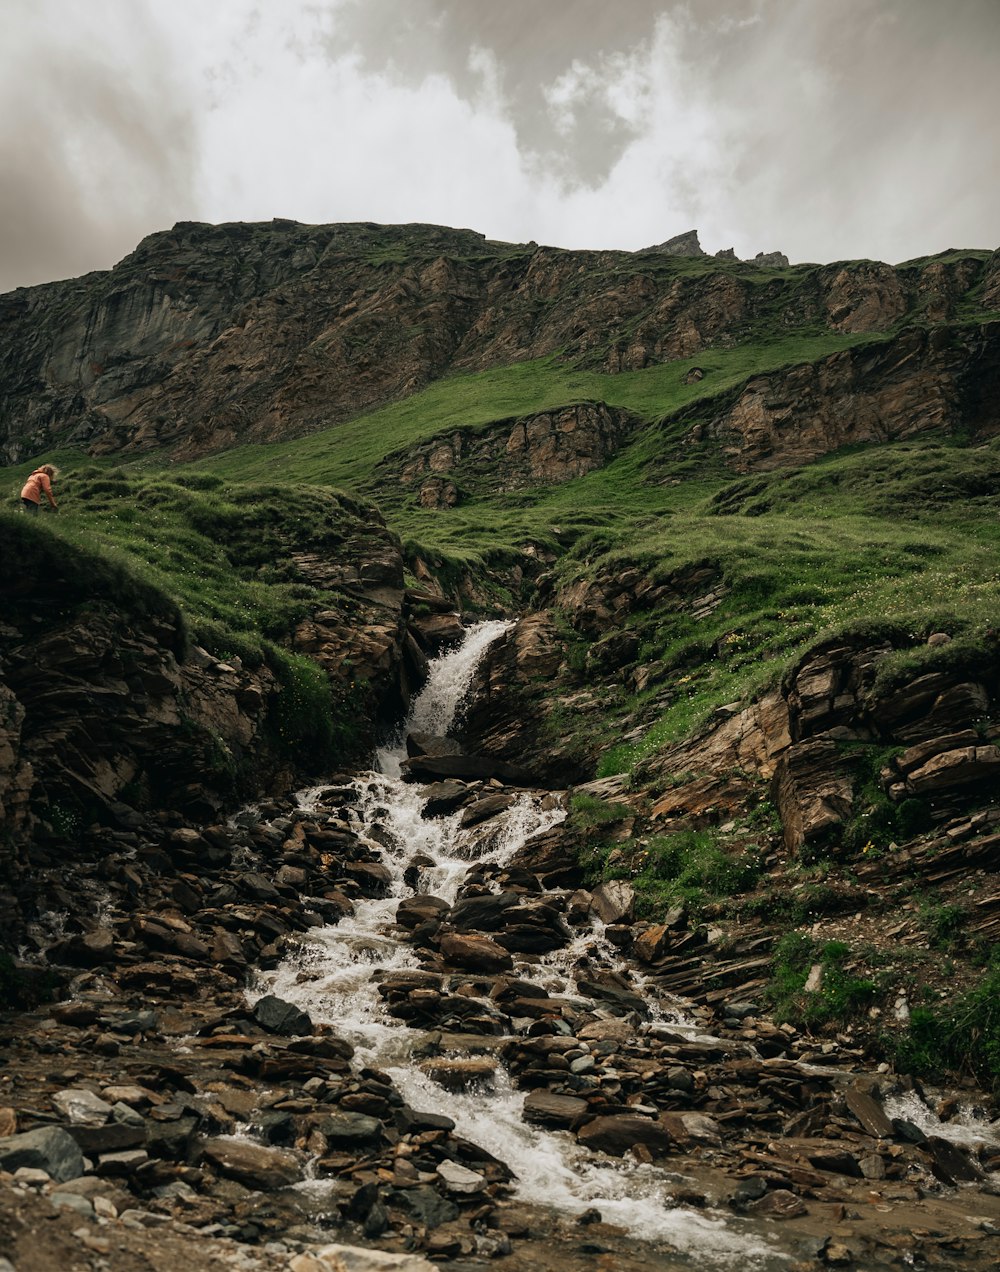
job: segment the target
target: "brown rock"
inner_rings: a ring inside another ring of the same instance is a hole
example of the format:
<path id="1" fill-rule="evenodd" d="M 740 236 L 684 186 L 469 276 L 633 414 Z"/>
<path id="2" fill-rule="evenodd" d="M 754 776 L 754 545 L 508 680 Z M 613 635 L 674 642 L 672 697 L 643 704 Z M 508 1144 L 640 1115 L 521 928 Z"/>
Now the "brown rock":
<path id="1" fill-rule="evenodd" d="M 589 1148 L 603 1151 L 616 1156 L 622 1156 L 636 1145 L 641 1145 L 655 1154 L 667 1153 L 672 1141 L 668 1132 L 662 1123 L 638 1115 L 616 1114 L 595 1118 L 581 1127 L 577 1134 L 578 1142 Z"/>
<path id="2" fill-rule="evenodd" d="M 443 957 L 450 963 L 470 970 L 490 973 L 504 971 L 513 967 L 513 959 L 510 953 L 500 945 L 486 936 L 470 934 L 449 933 L 441 937 L 440 950 Z"/>
<path id="3" fill-rule="evenodd" d="M 528 1093 L 523 1104 L 522 1116 L 525 1121 L 538 1125 L 565 1128 L 570 1128 L 589 1109 L 586 1101 L 577 1097 L 557 1094 L 543 1089 L 538 1089 Z"/>
<path id="4" fill-rule="evenodd" d="M 892 1124 L 882 1108 L 870 1094 L 855 1084 L 847 1089 L 845 1096 L 846 1104 L 867 1133 L 875 1138 L 891 1139 L 894 1134 Z"/>
<path id="5" fill-rule="evenodd" d="M 249 1187 L 269 1191 L 281 1188 L 300 1181 L 304 1174 L 300 1161 L 294 1154 L 280 1149 L 240 1140 L 207 1139 L 202 1146 L 202 1157 L 221 1173 Z"/>

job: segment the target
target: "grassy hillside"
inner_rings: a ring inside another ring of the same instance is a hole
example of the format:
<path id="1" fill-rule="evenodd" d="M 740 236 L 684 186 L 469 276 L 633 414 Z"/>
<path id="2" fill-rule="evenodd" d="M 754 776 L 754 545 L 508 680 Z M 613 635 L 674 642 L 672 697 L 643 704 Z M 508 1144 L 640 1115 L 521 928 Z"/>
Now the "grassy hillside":
<path id="1" fill-rule="evenodd" d="M 305 498 L 292 501 L 286 486 L 244 483 L 229 485 L 211 475 L 160 472 L 150 467 L 126 471 L 109 465 L 77 464 L 68 455 L 57 486 L 60 508 L 56 514 L 44 512 L 30 521 L 15 513 L 5 517 L 11 542 L 26 554 L 35 539 L 51 553 L 59 542 L 80 560 L 81 588 L 106 589 L 104 579 L 115 580 L 116 595 L 126 599 L 151 595 L 169 599 L 182 613 L 192 639 L 220 656 L 237 655 L 258 665 L 271 645 L 287 637 L 298 620 L 330 600 L 329 594 L 299 580 L 287 557 L 293 549 L 319 551 L 341 545 L 358 504 L 331 490 L 309 490 Z"/>
<path id="2" fill-rule="evenodd" d="M 597 400 L 628 409 L 648 420 L 656 420 L 698 400 L 707 399 L 739 385 L 751 375 L 806 362 L 841 349 L 882 338 L 825 332 L 817 335 L 790 335 L 770 342 L 706 351 L 697 357 L 614 375 L 574 368 L 554 358 L 538 359 L 478 373 L 448 377 L 400 402 L 304 438 L 281 443 L 237 447 L 192 465 L 194 469 L 240 480 L 275 479 L 307 482 L 363 490 L 369 489 L 374 468 L 386 455 L 453 429 L 473 429 L 496 420 L 539 412 L 579 400 Z M 705 372 L 705 380 L 685 385 L 686 373 L 697 365 Z"/>
<path id="3" fill-rule="evenodd" d="M 723 604 L 706 619 L 657 609 L 631 620 L 640 639 L 639 662 L 660 664 L 652 688 L 621 705 L 647 722 L 645 737 L 621 746 L 609 716 L 603 771 L 630 767 L 662 743 L 682 737 L 718 705 L 754 694 L 814 639 L 847 628 L 906 629 L 914 638 L 938 627 L 974 642 L 997 623 L 1000 456 L 997 442 L 974 450 L 949 437 L 841 451 L 809 466 L 734 480 L 712 443 L 681 445 L 695 414 L 751 377 L 884 337 L 842 336 L 827 332 L 709 351 L 691 359 L 611 376 L 544 359 L 442 380 L 403 401 L 312 436 L 273 445 L 239 447 L 191 464 L 169 467 L 155 454 L 119 467 L 63 454 L 62 512 L 51 520 L 58 534 L 124 561 L 180 605 L 197 640 L 220 652 L 259 657 L 265 641 L 281 640 L 321 598 L 288 567 L 293 547 L 336 540 L 339 513 L 351 503 L 337 488 L 375 499 L 414 555 L 478 571 L 538 549 L 552 556 L 559 581 L 613 574 L 633 564 L 658 580 L 690 562 L 714 564 L 728 590 Z M 585 398 L 627 408 L 646 422 L 629 446 L 608 466 L 560 486 L 480 496 L 451 509 L 423 509 L 401 488 L 383 489 L 376 467 L 387 456 L 454 429 L 469 429 Z M 14 496 L 26 467 L 7 471 Z M 698 383 L 683 382 L 694 364 L 706 373 Z"/>

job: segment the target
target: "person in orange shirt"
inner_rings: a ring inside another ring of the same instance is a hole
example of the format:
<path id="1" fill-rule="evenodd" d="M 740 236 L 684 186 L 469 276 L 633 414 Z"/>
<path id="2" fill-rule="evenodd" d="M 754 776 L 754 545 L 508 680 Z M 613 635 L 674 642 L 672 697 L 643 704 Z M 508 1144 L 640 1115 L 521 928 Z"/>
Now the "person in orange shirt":
<path id="1" fill-rule="evenodd" d="M 52 480 L 58 475 L 58 470 L 54 466 L 46 464 L 40 467 L 32 473 L 23 487 L 20 495 L 23 511 L 34 514 L 39 511 L 43 492 L 52 508 L 57 508 L 52 489 Z"/>

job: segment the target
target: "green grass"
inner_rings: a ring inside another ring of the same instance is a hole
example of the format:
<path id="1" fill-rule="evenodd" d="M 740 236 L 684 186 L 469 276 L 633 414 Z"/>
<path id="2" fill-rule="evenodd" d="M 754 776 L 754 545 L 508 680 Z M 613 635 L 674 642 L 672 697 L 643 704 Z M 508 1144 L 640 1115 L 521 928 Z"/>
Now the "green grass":
<path id="1" fill-rule="evenodd" d="M 805 467 L 733 479 L 711 442 L 691 443 L 691 424 L 718 409 L 747 377 L 872 339 L 823 333 L 707 351 L 694 358 L 615 376 L 574 368 L 552 357 L 443 380 L 400 402 L 311 436 L 268 446 L 246 446 L 165 471 L 161 456 L 141 457 L 117 470 L 65 456 L 59 534 L 123 560 L 182 607 L 196 639 L 218 653 L 260 657 L 264 641 L 281 641 L 321 597 L 289 568 L 290 545 L 307 543 L 338 552 L 339 515 L 353 505 L 336 487 L 374 495 L 412 560 L 421 557 L 452 587 L 468 573 L 489 581 L 499 604 L 529 601 L 538 559 L 552 561 L 551 594 L 580 580 L 615 577 L 633 566 L 662 585 L 695 563 L 711 566 L 727 593 L 714 613 L 696 620 L 685 605 L 663 604 L 619 619 L 640 638 L 640 661 L 660 665 L 648 690 L 636 695 L 613 686 L 620 708 L 646 727 L 641 740 L 622 743 L 605 730 L 601 775 L 631 770 L 708 722 L 720 704 L 750 700 L 774 684 L 810 645 L 825 639 L 889 640 L 897 649 L 879 665 L 880 688 L 918 673 L 995 657 L 1000 614 L 1000 442 L 972 448 L 945 436 L 843 450 Z M 560 486 L 479 495 L 448 511 L 419 508 L 410 493 L 379 476 L 383 459 L 455 428 L 480 429 L 500 420 L 586 399 L 599 399 L 631 410 L 644 421 L 627 447 L 606 466 Z M 950 646 L 928 649 L 924 639 L 936 629 L 955 637 Z M 585 677 L 585 633 L 578 633 L 573 657 Z M 685 386 L 683 377 L 695 362 L 707 371 L 705 380 Z M 515 598 L 508 579 L 524 564 L 526 580 Z M 12 492 L 27 469 L 10 470 Z"/>
<path id="2" fill-rule="evenodd" d="M 582 852 L 580 858 L 590 885 L 617 878 L 627 878 L 635 891 L 637 917 L 656 920 L 674 906 L 682 905 L 696 911 L 706 903 L 739 896 L 751 890 L 759 880 L 763 868 L 761 853 L 755 848 L 743 848 L 735 852 L 726 851 L 719 842 L 717 834 L 710 830 L 680 830 L 670 834 L 657 836 L 644 843 L 628 841 L 619 846 L 591 842 Z"/>
<path id="3" fill-rule="evenodd" d="M 60 481 L 60 513 L 31 516 L 2 511 L 0 521 L 6 551 L 0 556 L 0 586 L 13 598 L 42 579 L 47 603 L 70 615 L 109 606 L 129 617 L 165 619 L 173 632 L 173 652 L 182 660 L 191 641 L 221 658 L 239 657 L 251 668 L 267 663 L 280 688 L 268 701 L 267 730 L 272 748 L 278 755 L 307 760 L 318 769 L 357 748 L 363 716 L 360 686 L 335 686 L 315 663 L 284 648 L 298 622 L 318 609 L 340 608 L 348 621 L 357 604 L 348 594 L 319 588 L 298 576 L 292 553 L 348 554 L 364 526 L 351 499 L 328 490 L 301 488 L 293 500 L 287 488 L 271 485 L 228 485 L 211 475 L 133 475 L 86 465 Z M 191 741 L 202 746 L 207 767 L 238 782 L 228 753 L 199 732 Z"/>
<path id="4" fill-rule="evenodd" d="M 210 475 L 136 474 L 85 466 L 59 480 L 60 513 L 28 519 L 16 514 L 6 516 L 15 535 L 42 534 L 50 553 L 58 551 L 56 541 L 89 556 L 93 563 L 79 574 L 89 588 L 97 575 L 129 580 L 133 590 L 168 599 L 183 613 L 194 640 L 220 656 L 238 655 L 259 664 L 267 642 L 286 640 L 297 622 L 331 599 L 329 595 L 299 577 L 292 559 L 293 551 L 336 552 L 355 530 L 355 502 L 331 490 L 300 489 L 293 498 L 288 488 L 271 484 L 227 484 Z"/>
<path id="5" fill-rule="evenodd" d="M 475 429 L 499 420 L 540 412 L 578 401 L 600 401 L 630 410 L 647 420 L 655 420 L 688 404 L 735 388 L 750 375 L 807 361 L 874 338 L 823 333 L 813 336 L 788 336 L 770 343 L 742 345 L 732 349 L 710 350 L 692 358 L 616 375 L 576 369 L 554 358 L 537 359 L 477 373 L 450 376 L 399 402 L 304 438 L 273 444 L 237 447 L 194 464 L 195 470 L 217 473 L 231 479 L 258 480 L 271 477 L 365 491 L 379 462 L 388 455 L 454 429 Z M 704 380 L 687 386 L 683 383 L 685 375 L 695 365 L 707 372 Z"/>
<path id="6" fill-rule="evenodd" d="M 777 1022 L 787 1021 L 799 1028 L 818 1029 L 828 1025 L 843 1025 L 851 1022 L 873 1005 L 879 996 L 880 987 L 876 979 L 856 975 L 852 969 L 850 948 L 840 941 L 817 942 L 801 932 L 791 931 L 776 944 L 772 961 L 772 976 L 766 994 Z M 822 967 L 822 980 L 819 990 L 806 991 L 805 986 L 813 965 Z"/>
<path id="7" fill-rule="evenodd" d="M 956 1072 L 971 1076 L 1000 1096 L 1000 947 L 994 946 L 987 969 L 981 981 L 973 988 L 950 998 L 936 1007 L 915 1007 L 911 1014 L 908 1030 L 894 1045 L 896 1065 L 900 1070 L 922 1078 L 937 1080 Z"/>

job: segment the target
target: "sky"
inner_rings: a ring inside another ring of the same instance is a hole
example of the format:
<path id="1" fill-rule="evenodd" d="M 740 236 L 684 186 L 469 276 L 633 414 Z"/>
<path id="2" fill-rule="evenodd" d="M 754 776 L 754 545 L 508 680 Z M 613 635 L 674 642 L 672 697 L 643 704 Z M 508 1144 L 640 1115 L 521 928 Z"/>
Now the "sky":
<path id="1" fill-rule="evenodd" d="M 1000 0 L 512 0 L 0 0 L 0 291 L 111 267 L 145 236 L 182 220 L 256 220 L 428 222 L 475 229 L 494 239 L 577 248 L 640 249 L 696 227 L 707 252 L 733 247 L 741 258 L 778 249 L 797 262 L 869 257 L 896 262 L 957 247 L 995 248 L 1000 242 Z"/>

